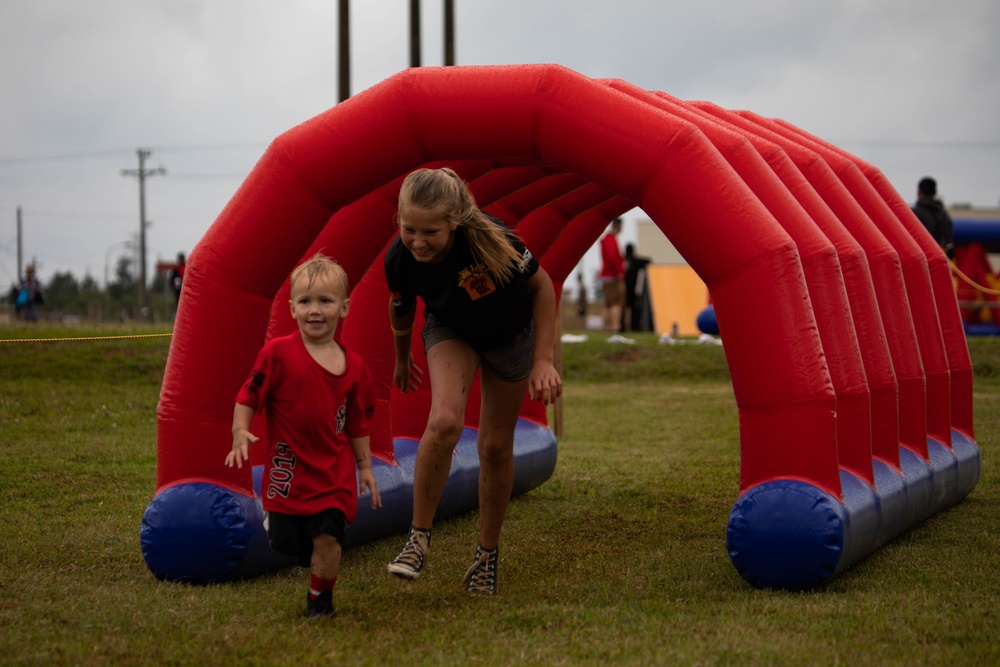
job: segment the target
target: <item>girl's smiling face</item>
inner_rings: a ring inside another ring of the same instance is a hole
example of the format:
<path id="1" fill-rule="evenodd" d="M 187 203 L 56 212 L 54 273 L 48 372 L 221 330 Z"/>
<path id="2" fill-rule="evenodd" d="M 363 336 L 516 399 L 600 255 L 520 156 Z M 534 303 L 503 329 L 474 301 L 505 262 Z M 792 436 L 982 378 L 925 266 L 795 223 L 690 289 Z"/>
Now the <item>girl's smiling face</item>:
<path id="1" fill-rule="evenodd" d="M 454 242 L 454 235 L 457 228 L 457 223 L 450 222 L 436 213 L 411 206 L 401 209 L 399 217 L 400 240 L 418 262 L 430 264 L 439 263 L 449 252 Z"/>

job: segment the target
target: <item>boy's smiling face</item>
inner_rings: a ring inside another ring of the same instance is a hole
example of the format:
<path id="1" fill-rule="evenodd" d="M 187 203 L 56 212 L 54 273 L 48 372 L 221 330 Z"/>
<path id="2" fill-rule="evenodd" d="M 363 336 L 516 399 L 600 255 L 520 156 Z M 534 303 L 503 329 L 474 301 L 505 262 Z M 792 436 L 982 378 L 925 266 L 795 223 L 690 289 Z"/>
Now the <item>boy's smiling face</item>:
<path id="1" fill-rule="evenodd" d="M 317 343 L 326 343 L 333 340 L 339 320 L 347 315 L 350 301 L 346 294 L 345 287 L 332 277 L 328 271 L 315 276 L 311 284 L 307 273 L 300 274 L 291 286 L 290 309 L 305 340 Z"/>

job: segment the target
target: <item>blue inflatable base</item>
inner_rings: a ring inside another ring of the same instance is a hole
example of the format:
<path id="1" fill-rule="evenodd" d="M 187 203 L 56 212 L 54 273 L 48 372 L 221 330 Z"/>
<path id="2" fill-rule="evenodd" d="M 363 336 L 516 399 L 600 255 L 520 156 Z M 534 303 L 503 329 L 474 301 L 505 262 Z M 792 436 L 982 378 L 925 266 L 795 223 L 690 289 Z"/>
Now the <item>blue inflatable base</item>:
<path id="1" fill-rule="evenodd" d="M 981 464 L 978 445 L 963 435 L 952 431 L 952 450 L 935 440 L 928 440 L 929 458 L 927 462 L 908 449 L 900 447 L 900 472 L 878 460 L 873 461 L 875 488 L 853 474 L 843 470 L 840 474 L 843 502 L 814 485 L 796 480 L 780 479 L 758 484 L 741 494 L 730 514 L 727 531 L 727 548 L 732 562 L 741 576 L 754 587 L 794 590 L 806 590 L 819 586 L 867 556 L 893 538 L 966 497 L 978 482 Z"/>
<path id="2" fill-rule="evenodd" d="M 207 482 L 178 483 L 165 488 L 154 497 L 145 511 L 140 528 L 142 554 L 151 572 L 160 580 L 204 584 L 256 576 L 292 565 L 294 560 L 272 551 L 263 523 L 263 510 L 260 500 L 262 465 L 253 468 L 253 482 L 256 498 Z M 355 522 L 347 528 L 345 548 L 395 534 L 405 534 L 410 525 L 413 501 L 413 476 L 418 441 L 398 439 L 394 443 L 397 466 L 375 460 L 373 468 L 383 504 L 382 509 L 372 510 L 368 497 L 360 497 Z M 550 429 L 520 419 L 515 432 L 515 481 L 513 495 L 523 494 L 539 486 L 550 478 L 556 466 L 557 443 Z M 451 469 L 436 517 L 441 519 L 465 513 L 478 508 L 479 461 L 476 444 L 476 431 L 466 428 L 456 448 Z"/>

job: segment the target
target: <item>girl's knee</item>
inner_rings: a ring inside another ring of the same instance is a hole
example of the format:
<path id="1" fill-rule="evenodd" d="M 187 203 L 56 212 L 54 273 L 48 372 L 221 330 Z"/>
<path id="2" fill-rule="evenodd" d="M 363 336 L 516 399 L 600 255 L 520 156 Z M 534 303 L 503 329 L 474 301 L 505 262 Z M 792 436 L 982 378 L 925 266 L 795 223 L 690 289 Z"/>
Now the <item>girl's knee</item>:
<path id="1" fill-rule="evenodd" d="M 513 441 L 484 440 L 477 443 L 478 452 L 481 461 L 485 464 L 493 466 L 502 466 L 508 464 L 513 458 Z"/>
<path id="2" fill-rule="evenodd" d="M 447 447 L 453 447 L 460 439 L 464 426 L 463 415 L 439 412 L 431 415 L 427 421 L 426 431 L 429 438 L 436 446 Z"/>

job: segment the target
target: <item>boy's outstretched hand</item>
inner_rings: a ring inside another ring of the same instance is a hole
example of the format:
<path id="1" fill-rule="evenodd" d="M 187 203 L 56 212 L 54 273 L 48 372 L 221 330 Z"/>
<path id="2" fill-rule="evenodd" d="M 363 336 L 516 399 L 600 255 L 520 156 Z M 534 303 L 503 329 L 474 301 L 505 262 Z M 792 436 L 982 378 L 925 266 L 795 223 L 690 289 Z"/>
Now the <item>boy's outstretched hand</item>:
<path id="1" fill-rule="evenodd" d="M 366 491 L 370 492 L 372 501 L 371 505 L 372 509 L 377 509 L 382 507 L 382 503 L 375 479 L 371 468 L 359 469 L 359 496 L 365 495 Z"/>
<path id="2" fill-rule="evenodd" d="M 249 460 L 249 448 L 251 444 L 257 442 L 258 438 L 245 429 L 239 429 L 234 431 L 232 449 L 227 455 L 225 463 L 228 467 L 233 467 L 234 463 L 240 470 L 243 466 L 243 462 Z"/>

